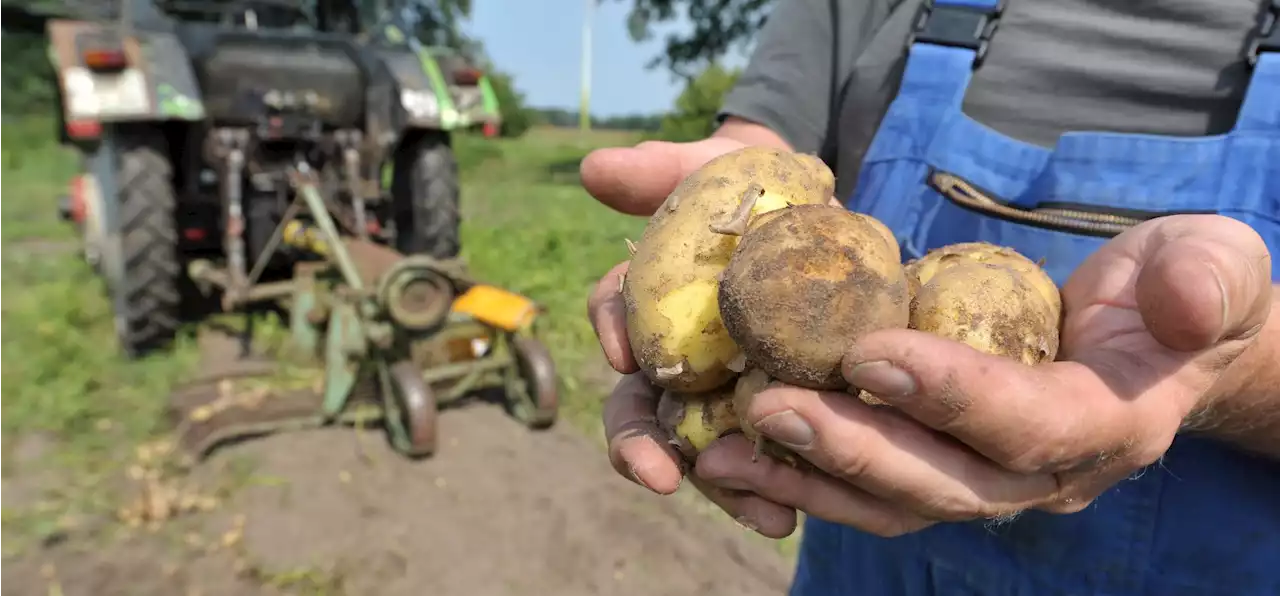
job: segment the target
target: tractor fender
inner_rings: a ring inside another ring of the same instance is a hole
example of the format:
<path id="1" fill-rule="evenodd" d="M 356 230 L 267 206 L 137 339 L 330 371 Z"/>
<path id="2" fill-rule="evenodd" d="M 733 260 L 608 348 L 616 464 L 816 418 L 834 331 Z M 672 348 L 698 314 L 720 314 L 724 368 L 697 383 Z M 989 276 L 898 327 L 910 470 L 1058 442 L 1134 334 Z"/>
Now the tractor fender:
<path id="1" fill-rule="evenodd" d="M 433 71 L 425 65 L 420 55 L 407 47 L 398 47 L 393 49 L 383 49 L 378 52 L 380 60 L 385 64 L 396 84 L 399 104 L 403 114 L 405 128 L 411 130 L 451 130 L 458 116 L 438 68 Z"/>
<path id="2" fill-rule="evenodd" d="M 447 130 L 469 129 L 480 126 L 484 127 L 487 137 L 496 133 L 501 121 L 497 98 L 489 78 L 483 75 L 472 84 L 453 86 L 444 74 L 448 64 L 459 66 L 456 62 L 458 57 L 454 49 L 438 46 L 416 46 L 414 50 L 423 71 L 432 84 L 432 88 L 441 99 L 442 125 Z"/>
<path id="3" fill-rule="evenodd" d="M 125 36 L 115 24 L 73 20 L 56 19 L 48 21 L 49 58 L 56 74 L 63 122 L 70 132 L 78 128 L 88 136 L 97 136 L 88 132 L 106 122 L 172 121 L 198 121 L 204 119 L 205 113 L 198 84 L 183 47 L 175 35 L 164 32 L 134 30 Z M 116 48 L 122 51 L 125 59 L 123 67 L 96 70 L 87 64 L 86 53 L 103 48 Z"/>

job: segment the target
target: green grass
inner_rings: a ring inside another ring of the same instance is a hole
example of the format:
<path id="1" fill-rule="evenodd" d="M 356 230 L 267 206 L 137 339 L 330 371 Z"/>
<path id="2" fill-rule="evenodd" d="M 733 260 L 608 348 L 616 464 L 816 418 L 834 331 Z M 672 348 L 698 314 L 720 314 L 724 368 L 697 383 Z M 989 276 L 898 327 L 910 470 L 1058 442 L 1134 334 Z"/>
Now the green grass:
<path id="1" fill-rule="evenodd" d="M 73 229 L 57 219 L 57 199 L 76 167 L 75 157 L 51 144 L 52 128 L 41 122 L 14 123 L 3 128 L 3 191 L 1 230 L 2 335 L 3 427 L 7 449 L 12 439 L 27 431 L 51 434 L 72 448 L 58 453 L 76 458 L 89 471 L 119 458 L 111 449 L 123 440 L 138 440 L 154 432 L 163 401 L 157 398 L 193 364 L 194 350 L 189 339 L 184 337 L 171 355 L 135 362 L 126 361 L 114 349 L 114 322 L 102 282 L 80 258 Z"/>
<path id="2" fill-rule="evenodd" d="M 116 351 L 112 315 L 103 283 L 81 259 L 73 227 L 57 219 L 57 199 L 78 167 L 75 155 L 54 145 L 52 125 L 46 120 L 10 122 L 3 128 L 2 215 L 0 219 L 2 307 L 2 339 L 3 425 L 6 461 L 20 438 L 35 432 L 53 439 L 52 463 L 83 486 L 65 486 L 64 495 L 99 494 L 89 486 L 117 471 L 134 445 L 163 431 L 162 412 L 170 387 L 192 373 L 198 356 L 190 329 L 171 353 L 131 362 Z M 536 131 L 517 141 L 459 137 L 455 145 L 463 171 L 464 252 L 476 277 L 531 297 L 548 308 L 540 328 L 561 372 L 563 416 L 597 433 L 602 388 L 583 382 L 583 372 L 604 362 L 585 314 L 585 297 L 598 276 L 626 255 L 624 237 L 637 237 L 644 221 L 616 214 L 594 202 L 577 184 L 577 162 L 594 146 L 632 142 L 630 137 L 613 133 L 585 137 L 559 131 Z"/>
<path id="3" fill-rule="evenodd" d="M 138 438 L 151 432 L 166 388 L 190 370 L 196 352 L 188 336 L 172 354 L 129 363 L 115 352 L 112 317 L 102 282 L 80 259 L 74 229 L 56 218 L 56 202 L 76 168 L 75 155 L 52 145 L 44 122 L 27 122 L 3 128 L 3 210 L 0 228 L 3 238 L 3 330 L 4 431 L 43 431 L 73 443 L 90 440 L 103 425 L 125 428 L 129 437 Z M 464 253 L 475 274 L 483 280 L 529 296 L 548 308 L 542 328 L 566 383 L 566 412 L 593 415 L 599 408 L 599 394 L 586 397 L 576 372 L 600 354 L 585 313 L 585 296 L 601 273 L 626 256 L 624 238 L 638 236 L 644 221 L 614 213 L 591 199 L 577 184 L 577 163 L 591 148 L 606 143 L 626 143 L 630 139 L 615 133 L 584 138 L 556 131 L 537 131 L 519 140 L 499 140 L 465 137 L 456 140 L 458 156 L 463 167 Z"/>
<path id="4" fill-rule="evenodd" d="M 613 134 L 582 137 L 572 133 L 536 129 L 521 139 L 492 141 L 464 137 L 457 145 L 464 164 L 464 202 L 463 252 L 476 275 L 489 282 L 529 296 L 548 308 L 539 330 L 555 359 L 562 378 L 562 415 L 597 432 L 602 387 L 591 385 L 592 372 L 606 366 L 586 314 L 586 297 L 605 271 L 627 257 L 625 238 L 638 239 L 645 220 L 618 214 L 599 204 L 579 187 L 576 165 L 588 151 L 600 145 L 632 142 L 629 137 Z"/>
<path id="5" fill-rule="evenodd" d="M 52 146 L 52 127 L 43 121 L 13 123 L 3 129 L 3 185 L 0 284 L 4 285 L 2 316 L 3 425 L 6 460 L 17 437 L 36 431 L 56 439 L 51 461 L 69 481 L 32 511 L 5 510 L 6 534 L 49 534 L 52 520 L 110 506 L 110 496 L 100 489 L 101 480 L 119 472 L 134 445 L 164 430 L 160 417 L 169 388 L 193 371 L 197 354 L 189 333 L 171 354 L 132 363 L 116 353 L 112 317 L 103 284 L 80 259 L 74 231 L 56 217 L 56 199 L 77 167 L 74 155 Z M 600 436 L 599 412 L 608 388 L 599 383 L 607 366 L 585 314 L 586 297 L 602 273 L 627 256 L 625 238 L 639 239 L 645 220 L 615 213 L 592 199 L 579 185 L 577 170 L 581 158 L 596 147 L 634 143 L 639 136 L 616 132 L 581 134 L 573 130 L 535 129 L 520 139 L 457 138 L 454 145 L 463 173 L 463 252 L 475 276 L 485 281 L 527 295 L 548 309 L 539 327 L 560 371 L 562 418 L 593 436 Z M 777 543 L 784 554 L 793 551 L 794 541 Z"/>
<path id="6" fill-rule="evenodd" d="M 0 382 L 3 388 L 4 481 L 11 482 L 16 446 L 36 435 L 44 446 L 33 461 L 23 461 L 22 469 L 39 480 L 19 483 L 25 495 L 18 507 L 12 506 L 8 486 L 3 514 L 7 553 L 17 552 L 26 545 L 58 535 L 76 521 L 111 511 L 118 502 L 110 487 L 114 486 L 135 445 L 159 432 L 165 397 L 173 383 L 189 372 L 196 355 L 190 338 L 182 338 L 171 355 L 132 363 L 114 351 L 114 322 L 102 283 L 80 257 L 72 229 L 57 219 L 57 200 L 77 165 L 74 156 L 49 143 L 54 130 L 46 121 L 8 123 L 2 130 L 3 198 L 0 202 L 0 330 Z"/>

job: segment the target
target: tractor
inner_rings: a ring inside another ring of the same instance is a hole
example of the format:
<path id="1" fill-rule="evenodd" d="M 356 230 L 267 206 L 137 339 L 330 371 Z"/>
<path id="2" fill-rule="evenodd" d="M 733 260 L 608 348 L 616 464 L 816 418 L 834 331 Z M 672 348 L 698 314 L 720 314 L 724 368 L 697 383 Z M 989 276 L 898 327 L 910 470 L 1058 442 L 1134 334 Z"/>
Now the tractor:
<path id="1" fill-rule="evenodd" d="M 554 365 L 533 331 L 539 308 L 532 300 L 473 279 L 459 256 L 459 180 L 450 135 L 473 127 L 494 135 L 501 121 L 485 74 L 456 52 L 423 45 L 411 36 L 403 7 L 376 0 L 120 0 L 111 19 L 53 19 L 46 25 L 60 104 L 58 138 L 81 152 L 83 166 L 61 211 L 81 229 L 85 256 L 104 279 L 112 302 L 120 348 L 133 358 L 170 348 L 192 303 L 212 297 L 224 312 L 242 312 L 266 303 L 284 313 L 295 347 L 323 362 L 322 402 L 310 410 L 261 408 L 265 421 L 234 409 L 195 404 L 184 423 L 201 455 L 221 439 L 305 421 L 329 424 L 353 413 L 360 397 L 371 395 L 396 448 L 412 456 L 434 452 L 436 407 L 478 389 L 501 386 L 514 413 L 532 427 L 550 426 L 557 410 Z"/>

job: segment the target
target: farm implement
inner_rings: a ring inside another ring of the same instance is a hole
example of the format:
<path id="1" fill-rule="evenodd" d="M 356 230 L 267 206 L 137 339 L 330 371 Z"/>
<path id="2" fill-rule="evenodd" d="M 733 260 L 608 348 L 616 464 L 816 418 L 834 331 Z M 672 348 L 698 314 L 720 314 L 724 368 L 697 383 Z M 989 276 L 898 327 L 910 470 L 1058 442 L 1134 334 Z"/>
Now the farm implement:
<path id="1" fill-rule="evenodd" d="M 461 260 L 405 255 L 377 243 L 342 235 L 326 208 L 315 175 L 302 164 L 287 176 L 296 196 L 245 283 L 234 283 L 229 271 L 201 258 L 190 262 L 187 273 L 202 290 L 220 293 L 225 311 L 263 302 L 279 305 L 287 315 L 288 353 L 302 355 L 324 364 L 319 389 L 280 393 L 263 388 L 225 391 L 226 378 L 214 385 L 218 390 L 180 393 L 173 406 L 182 445 L 191 453 L 202 454 L 225 441 L 245 436 L 333 423 L 381 419 L 393 447 L 408 456 L 430 455 L 436 448 L 438 406 L 487 389 L 500 389 L 513 416 L 535 429 L 552 425 L 557 413 L 557 382 L 553 363 L 545 347 L 531 333 L 539 308 L 522 296 L 472 280 Z M 292 277 L 281 282 L 256 283 L 255 275 L 276 251 L 298 251 L 312 258 L 295 263 Z"/>
<path id="2" fill-rule="evenodd" d="M 322 366 L 314 392 L 240 391 L 229 378 L 212 382 L 217 391 L 189 391 L 173 398 L 182 443 L 198 456 L 229 439 L 282 429 L 381 418 L 394 448 L 410 456 L 430 455 L 435 449 L 437 406 L 490 389 L 501 390 L 512 414 L 533 428 L 549 426 L 557 414 L 554 363 L 532 332 L 539 310 L 530 299 L 472 279 L 459 255 L 459 182 L 451 135 L 469 127 L 491 134 L 498 122 L 484 75 L 459 56 L 424 47 L 404 33 L 413 29 L 383 2 L 260 0 L 120 0 L 113 19 L 51 19 L 47 25 L 60 102 L 59 139 L 80 152 L 83 166 L 61 211 L 81 229 L 85 257 L 107 283 L 122 351 L 136 358 L 169 349 L 196 304 L 213 302 L 225 313 L 273 310 L 286 322 L 290 351 Z"/>

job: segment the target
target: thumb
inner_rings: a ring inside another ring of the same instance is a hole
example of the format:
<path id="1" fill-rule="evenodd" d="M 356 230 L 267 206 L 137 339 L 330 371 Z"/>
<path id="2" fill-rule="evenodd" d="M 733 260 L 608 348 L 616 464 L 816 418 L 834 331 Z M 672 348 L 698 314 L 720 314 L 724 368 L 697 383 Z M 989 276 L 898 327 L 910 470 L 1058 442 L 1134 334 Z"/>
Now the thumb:
<path id="1" fill-rule="evenodd" d="M 1205 350 L 1223 340 L 1248 338 L 1257 332 L 1268 317 L 1271 303 L 1271 256 L 1261 237 L 1248 225 L 1227 217 L 1212 215 L 1189 215 L 1164 218 L 1141 256 L 1141 268 L 1135 283 L 1135 298 L 1145 324 L 1153 336 L 1167 347 L 1182 351 Z"/>
<path id="2" fill-rule="evenodd" d="M 615 210 L 631 215 L 647 216 L 653 214 L 670 193 L 684 178 L 711 159 L 744 146 L 741 142 L 726 138 L 714 137 L 694 142 L 680 143 L 653 141 L 643 142 L 633 147 L 604 148 L 589 153 L 580 164 L 580 174 L 583 186 L 596 199 Z"/>

